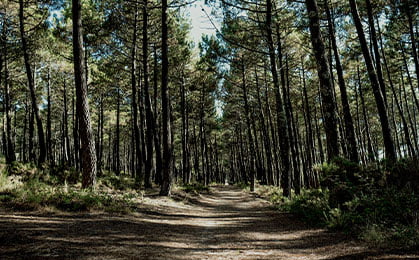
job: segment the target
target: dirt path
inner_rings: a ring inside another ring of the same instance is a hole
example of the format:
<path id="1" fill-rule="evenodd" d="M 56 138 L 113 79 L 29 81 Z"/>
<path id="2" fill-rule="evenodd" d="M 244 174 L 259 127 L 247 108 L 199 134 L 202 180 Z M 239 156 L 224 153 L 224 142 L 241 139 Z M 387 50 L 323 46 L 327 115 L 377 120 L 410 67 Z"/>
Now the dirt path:
<path id="1" fill-rule="evenodd" d="M 153 196 L 145 198 L 138 212 L 132 215 L 115 215 L 104 213 L 67 214 L 61 213 L 48 214 L 42 213 L 14 213 L 0 212 L 0 259 L 53 259 L 226 259 L 345 259 L 380 258 L 380 254 L 369 252 L 343 236 L 320 229 L 312 229 L 287 214 L 280 213 L 269 208 L 269 203 L 252 195 L 232 187 L 213 187 L 211 194 L 197 196 L 187 200 L 177 197 L 175 200 Z"/>

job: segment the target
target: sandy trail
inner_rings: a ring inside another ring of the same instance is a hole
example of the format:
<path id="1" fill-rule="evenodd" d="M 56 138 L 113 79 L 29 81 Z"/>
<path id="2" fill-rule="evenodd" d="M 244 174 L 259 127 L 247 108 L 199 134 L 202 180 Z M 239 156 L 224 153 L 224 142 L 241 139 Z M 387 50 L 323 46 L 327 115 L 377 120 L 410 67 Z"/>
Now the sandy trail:
<path id="1" fill-rule="evenodd" d="M 104 213 L 56 213 L 52 214 L 27 212 L 11 213 L 0 210 L 0 259 L 166 259 L 349 259 L 401 257 L 397 255 L 384 255 L 380 253 L 368 251 L 363 247 L 339 234 L 328 232 L 322 229 L 312 229 L 290 215 L 271 210 L 269 203 L 250 194 L 233 187 L 218 186 L 213 188 L 210 194 L 196 196 L 188 199 L 174 196 L 176 200 L 154 196 L 146 197 L 136 213 L 128 215 L 119 215 Z"/>

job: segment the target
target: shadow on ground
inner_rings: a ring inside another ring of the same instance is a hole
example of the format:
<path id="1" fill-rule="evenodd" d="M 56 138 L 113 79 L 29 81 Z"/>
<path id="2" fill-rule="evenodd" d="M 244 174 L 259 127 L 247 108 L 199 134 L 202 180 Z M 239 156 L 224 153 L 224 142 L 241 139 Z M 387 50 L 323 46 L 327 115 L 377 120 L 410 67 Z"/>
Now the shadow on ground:
<path id="1" fill-rule="evenodd" d="M 179 202 L 155 197 L 144 202 L 138 213 L 127 215 L 116 215 L 100 213 L 64 214 L 16 213 L 0 212 L 0 259 L 34 259 L 38 258 L 75 259 L 351 259 L 378 258 L 386 254 L 369 251 L 341 234 L 328 232 L 321 229 L 312 229 L 287 214 L 279 213 L 270 209 L 269 204 L 253 196 L 232 187 L 215 187 L 211 194 L 203 195 Z"/>

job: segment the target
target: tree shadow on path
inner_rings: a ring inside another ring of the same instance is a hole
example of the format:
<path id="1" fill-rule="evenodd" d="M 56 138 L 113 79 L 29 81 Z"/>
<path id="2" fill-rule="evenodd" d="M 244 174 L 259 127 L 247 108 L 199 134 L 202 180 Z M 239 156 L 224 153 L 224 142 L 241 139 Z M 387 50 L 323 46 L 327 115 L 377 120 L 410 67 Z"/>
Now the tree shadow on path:
<path id="1" fill-rule="evenodd" d="M 43 259 L 47 258 L 66 259 L 358 259 L 381 256 L 368 251 L 343 235 L 309 227 L 288 214 L 273 211 L 268 203 L 236 188 L 219 186 L 214 188 L 211 194 L 201 195 L 178 202 L 157 197 L 150 198 L 140 205 L 138 213 L 123 215 L 99 213 L 84 213 L 72 214 L 68 213 L 52 214 L 17 212 L 0 212 L 0 259 Z"/>

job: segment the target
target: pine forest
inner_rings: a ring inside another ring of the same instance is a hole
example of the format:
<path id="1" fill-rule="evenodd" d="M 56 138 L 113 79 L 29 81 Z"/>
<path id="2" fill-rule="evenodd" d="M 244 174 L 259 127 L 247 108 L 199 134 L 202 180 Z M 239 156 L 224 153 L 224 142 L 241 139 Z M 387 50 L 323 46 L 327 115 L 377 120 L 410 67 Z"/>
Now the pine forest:
<path id="1" fill-rule="evenodd" d="M 413 0 L 54 0 L 0 0 L 0 259 L 394 259 L 419 258 L 419 3 Z"/>

